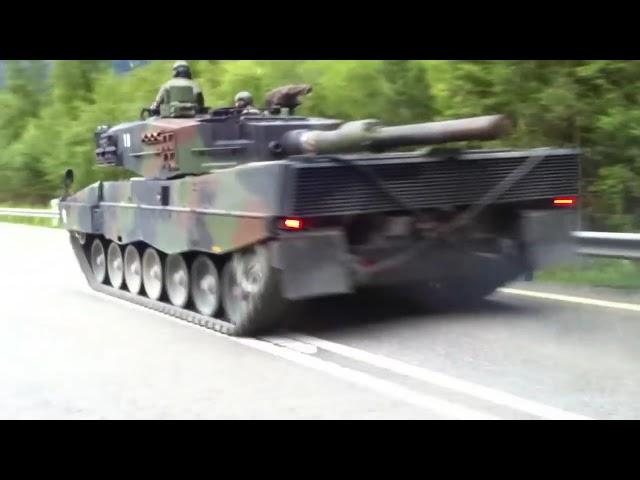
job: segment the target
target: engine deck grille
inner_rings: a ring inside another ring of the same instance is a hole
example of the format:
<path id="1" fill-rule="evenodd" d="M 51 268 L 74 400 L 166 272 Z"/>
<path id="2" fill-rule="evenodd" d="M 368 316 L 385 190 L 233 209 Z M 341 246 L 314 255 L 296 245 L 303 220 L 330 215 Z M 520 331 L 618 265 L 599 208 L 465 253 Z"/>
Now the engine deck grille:
<path id="1" fill-rule="evenodd" d="M 439 159 L 412 156 L 376 157 L 368 159 L 344 157 L 357 161 L 359 165 L 375 174 L 390 191 L 414 207 L 419 208 L 468 205 L 476 203 L 489 191 L 496 186 L 529 157 L 531 152 L 480 152 L 463 153 L 455 158 Z M 292 162 L 290 189 L 287 200 L 289 214 L 299 216 L 350 214 L 397 210 L 397 204 L 356 170 L 350 166 L 323 159 L 312 161 Z M 528 174 L 497 200 L 501 203 L 535 200 L 564 195 L 577 195 L 579 191 L 580 164 L 578 151 L 572 150 L 550 150 L 545 158 Z"/>

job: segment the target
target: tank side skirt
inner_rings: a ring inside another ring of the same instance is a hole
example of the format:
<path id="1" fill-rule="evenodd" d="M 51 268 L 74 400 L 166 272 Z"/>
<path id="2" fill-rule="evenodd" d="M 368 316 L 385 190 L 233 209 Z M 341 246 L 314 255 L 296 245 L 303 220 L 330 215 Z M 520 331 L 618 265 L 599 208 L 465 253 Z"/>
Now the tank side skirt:
<path id="1" fill-rule="evenodd" d="M 217 215 L 241 217 L 252 218 L 268 218 L 272 215 L 257 213 L 207 209 L 201 209 L 184 207 L 164 206 L 159 206 L 136 204 L 109 202 L 101 202 L 100 206 L 118 207 L 127 208 L 136 208 L 152 210 L 183 212 L 203 214 Z"/>
<path id="2" fill-rule="evenodd" d="M 244 212 L 226 212 L 214 213 L 210 210 L 205 210 L 180 207 L 162 207 L 102 202 L 94 215 L 102 214 L 103 220 L 103 227 L 100 232 L 94 231 L 86 233 L 101 233 L 108 239 L 121 244 L 143 241 L 167 254 L 180 253 L 189 251 L 212 252 L 216 254 L 225 254 L 267 239 L 270 235 L 269 227 L 271 216 L 259 214 L 244 214 Z"/>

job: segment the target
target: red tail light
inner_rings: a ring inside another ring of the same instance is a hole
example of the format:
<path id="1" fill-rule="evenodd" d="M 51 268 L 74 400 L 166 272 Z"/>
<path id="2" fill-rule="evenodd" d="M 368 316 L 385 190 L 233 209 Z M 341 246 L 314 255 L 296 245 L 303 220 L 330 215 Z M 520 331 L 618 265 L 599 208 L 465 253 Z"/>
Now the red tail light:
<path id="1" fill-rule="evenodd" d="M 291 218 L 284 218 L 281 223 L 281 227 L 288 230 L 299 230 L 303 229 L 304 225 L 303 221 L 301 219 Z"/>
<path id="2" fill-rule="evenodd" d="M 570 197 L 557 197 L 553 199 L 553 205 L 557 207 L 572 207 L 576 206 L 577 202 L 577 197 L 573 196 L 568 196 Z"/>

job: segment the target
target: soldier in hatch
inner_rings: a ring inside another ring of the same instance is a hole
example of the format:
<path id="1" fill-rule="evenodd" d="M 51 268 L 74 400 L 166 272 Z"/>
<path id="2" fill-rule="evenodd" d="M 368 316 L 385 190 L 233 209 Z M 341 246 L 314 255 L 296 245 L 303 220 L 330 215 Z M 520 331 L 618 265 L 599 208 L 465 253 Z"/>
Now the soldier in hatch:
<path id="1" fill-rule="evenodd" d="M 156 111 L 165 100 L 166 94 L 171 86 L 188 86 L 192 87 L 198 109 L 203 109 L 205 101 L 201 89 L 197 83 L 192 80 L 192 75 L 190 67 L 186 61 L 177 61 L 173 67 L 173 78 L 164 84 L 161 88 L 155 100 L 149 109 Z"/>
<path id="2" fill-rule="evenodd" d="M 235 108 L 243 108 L 242 114 L 257 115 L 261 113 L 253 104 L 254 103 L 252 95 L 248 92 L 244 91 L 240 92 L 235 96 L 234 103 Z"/>

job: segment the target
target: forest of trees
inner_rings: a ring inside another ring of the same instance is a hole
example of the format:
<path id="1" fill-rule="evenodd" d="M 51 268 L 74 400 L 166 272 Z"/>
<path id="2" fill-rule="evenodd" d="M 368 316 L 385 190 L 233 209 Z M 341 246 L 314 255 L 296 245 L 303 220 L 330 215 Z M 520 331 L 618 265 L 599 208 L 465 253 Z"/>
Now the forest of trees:
<path id="1" fill-rule="evenodd" d="M 287 83 L 308 83 L 314 86 L 314 94 L 306 98 L 298 113 L 344 119 L 377 118 L 388 124 L 415 122 L 506 112 L 517 120 L 516 134 L 491 146 L 529 147 L 550 146 L 579 146 L 583 151 L 584 228 L 637 231 L 640 221 L 640 61 L 316 61 L 191 61 L 195 79 L 201 84 L 209 107 L 229 106 L 237 90 L 251 90 L 259 106 L 268 90 Z M 0 92 L 0 203 L 43 204 L 61 193 L 61 179 L 65 168 L 74 168 L 78 188 L 100 179 L 123 177 L 127 173 L 95 168 L 93 133 L 97 125 L 136 120 L 142 107 L 150 105 L 160 85 L 170 77 L 172 61 L 153 61 L 121 76 L 114 72 L 110 61 L 55 61 L 51 70 L 41 61 L 6 61 L 4 87 Z"/>

